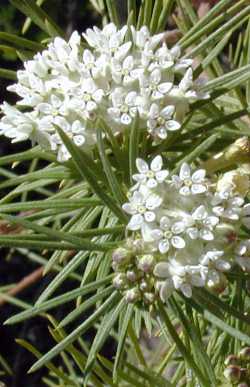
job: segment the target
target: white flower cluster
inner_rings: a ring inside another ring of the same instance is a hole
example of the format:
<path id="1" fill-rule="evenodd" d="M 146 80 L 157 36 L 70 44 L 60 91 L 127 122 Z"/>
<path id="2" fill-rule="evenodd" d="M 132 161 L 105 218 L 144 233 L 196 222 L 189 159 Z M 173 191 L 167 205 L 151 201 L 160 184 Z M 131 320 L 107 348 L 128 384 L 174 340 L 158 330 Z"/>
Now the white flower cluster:
<path id="1" fill-rule="evenodd" d="M 167 299 L 174 289 L 180 290 L 187 298 L 192 296 L 192 287 L 206 287 L 218 290 L 226 284 L 226 278 L 224 272 L 230 270 L 233 264 L 238 263 L 245 270 L 250 270 L 250 240 L 244 240 L 244 227 L 250 227 L 250 204 L 245 203 L 245 196 L 249 188 L 248 176 L 242 175 L 238 172 L 228 172 L 219 180 L 207 178 L 205 169 L 192 170 L 186 162 L 181 165 L 179 174 L 170 176 L 169 170 L 163 169 L 163 161 L 161 156 L 156 156 L 149 166 L 143 159 L 136 159 L 138 173 L 132 176 L 136 183 L 129 192 L 129 202 L 123 205 L 123 210 L 131 216 L 127 229 L 135 232 L 136 238 L 142 238 L 145 244 L 145 251 L 155 256 L 158 263 L 154 266 L 154 274 L 158 280 L 157 287 L 163 300 Z"/>
<path id="2" fill-rule="evenodd" d="M 12 139 L 13 142 L 29 139 L 42 146 L 57 151 L 59 160 L 64 161 L 70 157 L 56 131 L 57 126 L 64 130 L 78 146 L 90 146 L 95 143 L 96 121 L 98 115 L 107 121 L 116 134 L 132 123 L 135 116 L 139 117 L 138 124 L 149 131 L 155 140 L 165 139 L 169 131 L 178 130 L 191 101 L 206 97 L 197 91 L 198 85 L 193 82 L 192 71 L 192 59 L 181 59 L 179 46 L 169 49 L 164 41 L 164 33 L 151 37 L 148 28 L 144 26 L 138 31 L 132 26 L 129 30 L 127 26 L 119 29 L 112 23 L 107 25 L 101 30 L 96 27 L 87 30 L 83 35 L 89 47 L 81 41 L 81 36 L 75 31 L 68 42 L 58 37 L 42 52 L 35 55 L 33 59 L 24 63 L 24 69 L 17 72 L 18 82 L 7 89 L 18 94 L 21 98 L 17 103 L 19 109 L 6 103 L 0 107 L 4 115 L 0 122 L 0 133 Z"/>

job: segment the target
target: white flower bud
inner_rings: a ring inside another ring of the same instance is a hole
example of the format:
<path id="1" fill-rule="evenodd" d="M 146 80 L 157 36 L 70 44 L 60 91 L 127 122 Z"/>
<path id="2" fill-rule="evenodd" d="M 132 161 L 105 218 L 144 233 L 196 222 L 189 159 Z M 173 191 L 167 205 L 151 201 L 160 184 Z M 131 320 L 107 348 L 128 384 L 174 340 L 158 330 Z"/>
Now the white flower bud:
<path id="1" fill-rule="evenodd" d="M 137 276 L 135 272 L 136 271 L 130 270 L 126 272 L 126 276 L 129 281 L 132 282 L 136 282 L 137 278 Z"/>
<path id="2" fill-rule="evenodd" d="M 140 288 L 143 292 L 147 290 L 148 288 L 148 283 L 144 280 L 142 280 L 140 284 Z"/>
<path id="3" fill-rule="evenodd" d="M 235 171 L 226 172 L 219 180 L 216 187 L 218 192 L 224 192 L 229 191 L 244 197 L 248 193 L 250 186 L 250 181 L 248 176 L 244 173 L 240 172 L 240 170 L 233 170 Z"/>
<path id="4" fill-rule="evenodd" d="M 155 262 L 154 256 L 150 254 L 146 254 L 148 255 L 143 255 L 143 256 L 138 258 L 138 269 L 146 273 L 148 273 L 152 271 L 154 266 Z"/>
<path id="5" fill-rule="evenodd" d="M 118 273 L 113 280 L 113 285 L 118 289 L 122 289 L 126 284 L 126 278 L 124 274 L 122 273 Z"/>
<path id="6" fill-rule="evenodd" d="M 128 303 L 133 303 L 139 300 L 141 295 L 140 296 L 140 292 L 137 288 L 133 288 L 128 290 L 125 292 L 125 298 Z"/>
<path id="7" fill-rule="evenodd" d="M 112 256 L 113 261 L 118 264 L 121 264 L 128 261 L 131 255 L 129 251 L 126 248 L 120 247 L 113 251 Z"/>

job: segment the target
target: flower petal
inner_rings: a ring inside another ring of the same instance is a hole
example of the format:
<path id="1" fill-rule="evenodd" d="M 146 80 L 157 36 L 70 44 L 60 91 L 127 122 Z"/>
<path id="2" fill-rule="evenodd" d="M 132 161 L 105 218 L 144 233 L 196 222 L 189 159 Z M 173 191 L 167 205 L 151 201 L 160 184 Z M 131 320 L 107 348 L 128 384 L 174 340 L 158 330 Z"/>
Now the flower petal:
<path id="1" fill-rule="evenodd" d="M 137 158 L 136 161 L 136 166 L 138 171 L 143 174 L 147 172 L 148 172 L 149 168 L 147 163 L 142 159 L 141 158 Z"/>
<path id="2" fill-rule="evenodd" d="M 161 170 L 163 163 L 162 157 L 159 155 L 155 157 L 152 161 L 150 167 L 152 171 L 157 172 Z"/>
<path id="3" fill-rule="evenodd" d="M 140 229 L 142 225 L 144 220 L 142 215 L 140 214 L 137 214 L 133 215 L 129 222 L 127 226 L 128 229 L 133 231 L 138 230 Z"/>
<path id="4" fill-rule="evenodd" d="M 191 191 L 194 195 L 196 194 L 200 194 L 206 192 L 207 189 L 206 186 L 205 186 L 201 184 L 193 184 L 191 187 Z"/>
<path id="5" fill-rule="evenodd" d="M 164 239 L 160 241 L 158 246 L 159 248 L 159 252 L 162 254 L 166 254 L 164 253 L 168 252 L 170 245 L 168 240 L 166 239 Z"/>
<path id="6" fill-rule="evenodd" d="M 200 183 L 204 180 L 206 173 L 207 172 L 203 169 L 200 169 L 196 171 L 192 174 L 192 181 L 195 183 Z"/>
<path id="7" fill-rule="evenodd" d="M 171 242 L 174 247 L 178 249 L 180 249 L 184 248 L 186 244 L 184 239 L 178 236 L 174 236 L 173 238 L 172 236 Z"/>
<path id="8" fill-rule="evenodd" d="M 179 175 L 181 180 L 184 180 L 190 178 L 191 174 L 190 168 L 188 164 L 187 163 L 183 163 L 181 166 Z"/>

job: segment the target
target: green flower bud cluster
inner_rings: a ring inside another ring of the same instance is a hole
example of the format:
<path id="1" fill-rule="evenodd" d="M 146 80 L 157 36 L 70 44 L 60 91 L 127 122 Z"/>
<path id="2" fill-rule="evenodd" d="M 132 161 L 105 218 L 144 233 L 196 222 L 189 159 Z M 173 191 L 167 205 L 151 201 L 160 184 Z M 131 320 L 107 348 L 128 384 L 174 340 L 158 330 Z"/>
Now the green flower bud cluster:
<path id="1" fill-rule="evenodd" d="M 242 387 L 250 387 L 250 347 L 246 347 L 241 349 L 237 356 L 233 354 L 229 355 L 226 359 L 224 363 L 226 367 L 224 371 L 224 375 L 227 380 L 231 382 L 233 386 Z"/>
<path id="2" fill-rule="evenodd" d="M 125 298 L 128 303 L 135 303 L 149 305 L 154 302 L 156 295 L 155 283 L 156 283 L 153 272 L 156 262 L 155 257 L 151 254 L 143 254 L 143 249 L 139 239 L 135 241 L 128 241 L 126 246 L 117 248 L 112 254 L 112 266 L 116 274 L 113 281 L 114 286 L 122 292 Z"/>

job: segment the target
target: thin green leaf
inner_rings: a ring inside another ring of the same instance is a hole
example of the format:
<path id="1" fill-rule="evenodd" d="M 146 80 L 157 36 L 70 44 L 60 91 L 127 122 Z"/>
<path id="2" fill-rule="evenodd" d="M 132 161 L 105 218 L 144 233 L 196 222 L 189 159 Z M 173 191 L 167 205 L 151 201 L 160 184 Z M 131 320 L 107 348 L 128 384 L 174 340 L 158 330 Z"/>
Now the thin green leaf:
<path id="1" fill-rule="evenodd" d="M 105 149 L 102 133 L 101 129 L 97 129 L 97 143 L 101 160 L 102 162 L 103 168 L 110 186 L 113 195 L 117 202 L 121 204 L 122 203 L 126 200 L 126 198 L 120 187 L 120 185 L 117 179 L 110 163 L 106 154 Z"/>
<path id="2" fill-rule="evenodd" d="M 118 294 L 117 292 L 114 292 L 94 313 L 90 315 L 90 317 L 81 324 L 72 332 L 53 348 L 49 352 L 44 355 L 33 365 L 29 371 L 29 373 L 36 371 L 46 364 L 56 356 L 64 350 L 93 325 L 96 320 L 105 313 L 107 313 L 110 308 L 117 302 Z"/>
<path id="3" fill-rule="evenodd" d="M 134 309 L 134 308 L 133 304 L 129 304 L 127 307 L 126 311 L 119 334 L 118 344 L 115 359 L 113 373 L 114 379 L 118 378 L 117 377 L 117 370 L 119 366 L 121 358 L 124 348 L 124 346 L 127 334 L 128 326 L 131 320 Z"/>
<path id="4" fill-rule="evenodd" d="M 168 332 L 172 338 L 180 352 L 189 365 L 196 375 L 204 387 L 210 387 L 210 385 L 209 381 L 207 381 L 205 377 L 201 372 L 197 365 L 194 361 L 193 357 L 180 339 L 165 310 L 164 306 L 160 303 L 159 303 L 157 307 L 159 312 L 159 316 L 161 317 L 161 325 L 166 326 Z"/>
<path id="5" fill-rule="evenodd" d="M 114 286 L 109 286 L 109 287 L 102 290 L 79 305 L 62 320 L 60 322 L 58 326 L 58 329 L 64 327 L 81 315 L 83 315 L 83 312 L 88 309 L 107 296 L 114 290 Z"/>
<path id="6" fill-rule="evenodd" d="M 121 299 L 117 306 L 107 314 L 104 317 L 102 322 L 99 327 L 93 343 L 90 350 L 87 361 L 86 366 L 86 368 L 87 373 L 92 366 L 96 358 L 96 355 L 99 351 L 102 346 L 109 335 L 111 330 L 116 322 L 126 302 L 124 298 L 122 299 Z"/>
<path id="7" fill-rule="evenodd" d="M 0 32 L 0 40 L 5 41 L 10 43 L 14 46 L 18 48 L 24 48 L 33 51 L 43 50 L 45 48 L 44 47 L 41 43 L 26 39 L 14 34 L 5 32 Z"/>
<path id="8" fill-rule="evenodd" d="M 58 306 L 66 303 L 75 299 L 79 296 L 83 296 L 96 290 L 100 286 L 104 285 L 111 281 L 112 275 L 102 279 L 88 284 L 83 287 L 71 290 L 48 301 L 43 302 L 28 309 L 11 317 L 7 320 L 5 322 L 6 325 L 10 325 L 18 323 L 43 313 Z"/>
<path id="9" fill-rule="evenodd" d="M 17 76 L 15 71 L 2 68 L 0 68 L 0 78 L 3 78 L 16 81 L 17 80 Z"/>
<path id="10" fill-rule="evenodd" d="M 44 233 L 44 234 L 53 236 L 56 239 L 60 241 L 63 240 L 68 242 L 72 244 L 72 250 L 75 247 L 81 248 L 82 250 L 95 251 L 109 251 L 110 247 L 103 244 L 100 246 L 91 242 L 86 241 L 80 238 L 61 231 L 58 231 L 54 229 L 39 225 L 33 222 L 31 222 L 20 217 L 14 217 L 10 215 L 4 214 L 0 214 L 0 217 L 9 222 L 15 224 L 20 225 L 26 228 L 30 229 L 39 233 Z"/>
<path id="11" fill-rule="evenodd" d="M 64 372 L 53 365 L 53 363 L 49 362 L 45 365 L 51 372 L 56 375 L 66 383 L 70 383 L 70 386 L 78 386 L 78 384 L 75 384 L 73 380 L 68 377 Z M 33 354 L 36 358 L 40 359 L 42 356 L 42 354 L 33 346 L 25 340 L 21 339 L 16 339 L 16 342 L 21 346 L 26 349 Z"/>
<path id="12" fill-rule="evenodd" d="M 96 177 L 86 165 L 83 153 L 69 138 L 59 127 L 57 129 L 62 140 L 72 157 L 74 163 L 78 171 L 83 178 L 87 180 L 93 190 L 96 194 L 111 210 L 122 222 L 126 222 L 127 218 L 122 211 L 114 202 L 103 190 L 96 181 Z M 84 169 L 83 167 L 84 164 Z"/>

